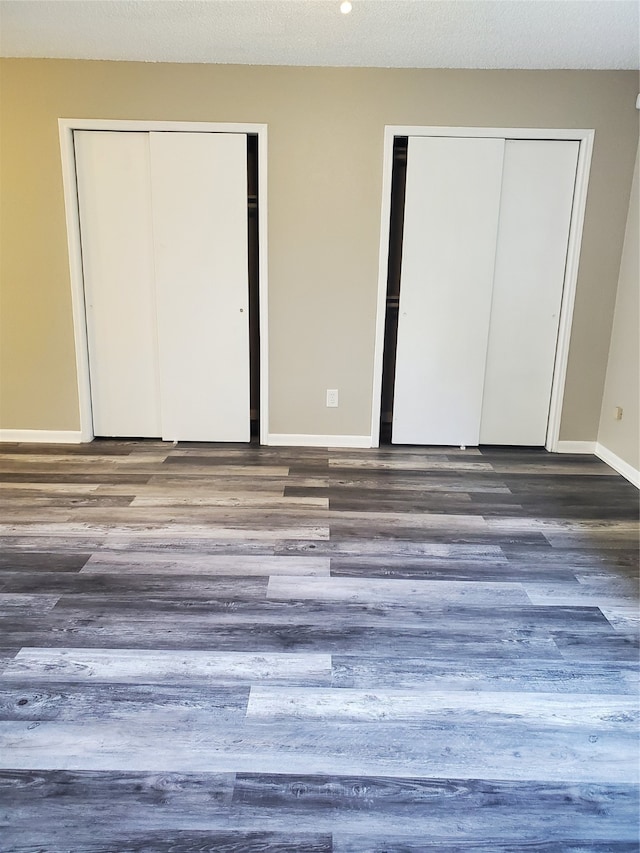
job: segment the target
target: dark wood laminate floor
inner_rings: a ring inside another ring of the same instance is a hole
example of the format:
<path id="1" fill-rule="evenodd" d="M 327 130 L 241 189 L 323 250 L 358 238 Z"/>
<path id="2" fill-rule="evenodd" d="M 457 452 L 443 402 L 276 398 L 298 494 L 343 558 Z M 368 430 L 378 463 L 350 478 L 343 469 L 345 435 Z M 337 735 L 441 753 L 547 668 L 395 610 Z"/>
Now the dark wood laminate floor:
<path id="1" fill-rule="evenodd" d="M 638 851 L 638 491 L 596 458 L 507 449 L 385 448 L 359 451 L 102 441 L 80 447 L 0 445 L 0 848 L 4 851 L 114 853 L 258 853 L 374 853 L 552 851 Z"/>

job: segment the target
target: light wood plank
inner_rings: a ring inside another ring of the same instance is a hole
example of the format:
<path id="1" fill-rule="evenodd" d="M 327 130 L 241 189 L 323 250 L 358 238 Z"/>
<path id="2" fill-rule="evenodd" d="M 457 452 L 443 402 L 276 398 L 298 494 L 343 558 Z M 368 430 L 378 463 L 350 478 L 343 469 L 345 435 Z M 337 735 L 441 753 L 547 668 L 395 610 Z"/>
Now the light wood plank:
<path id="1" fill-rule="evenodd" d="M 114 649 L 33 649 L 22 649 L 6 668 L 2 676 L 3 680 L 32 677 L 40 681 L 45 680 L 77 682 L 88 680 L 103 682 L 159 684 L 185 683 L 218 683 L 260 681 L 326 683 L 330 680 L 331 662 L 329 655 L 266 653 L 152 650 Z"/>
<path id="2" fill-rule="evenodd" d="M 418 690 L 405 691 L 395 690 L 316 689 L 312 688 L 283 689 L 260 685 L 252 687 L 247 708 L 247 718 L 276 721 L 289 718 L 297 720 L 327 720 L 374 721 L 383 723 L 399 721 L 448 724 L 450 719 L 456 719 L 456 725 L 472 727 L 481 714 L 483 724 L 511 725 L 515 722 L 522 722 L 537 727 L 567 728 L 590 727 L 597 729 L 624 730 L 629 723 L 637 722 L 640 712 L 635 697 L 605 694 L 597 697 L 582 694 L 489 692 Z"/>
<path id="3" fill-rule="evenodd" d="M 349 578 L 303 578 L 292 580 L 285 577 L 274 577 L 269 580 L 267 597 L 271 599 L 313 599 L 321 601 L 338 601 L 395 602 L 401 606 L 411 602 L 450 604 L 464 602 L 479 605 L 491 601 L 503 604 L 526 602 L 526 595 L 521 585 L 516 583 L 424 581 L 415 582 L 399 579 L 370 579 L 366 581 Z"/>
<path id="4" fill-rule="evenodd" d="M 334 724 L 307 722 L 303 728 L 299 723 L 245 723 L 241 733 L 236 727 L 174 726 L 109 722 L 92 723 L 90 739 L 84 723 L 44 722 L 36 727 L 26 722 L 0 721 L 0 768 L 10 767 L 109 770 L 157 769 L 166 772 L 280 772 L 284 761 L 289 772 L 346 773 L 399 777 L 427 775 L 431 778 L 458 778 L 462 772 L 472 778 L 492 777 L 513 780 L 535 779 L 544 776 L 548 781 L 607 782 L 638 784 L 639 773 L 634 746 L 637 741 L 632 734 L 590 729 L 549 732 L 537 731 L 534 739 L 526 726 L 483 726 L 481 738 L 477 726 L 451 726 L 446 729 L 398 724 L 386 725 L 383 737 L 372 737 L 371 723 Z"/>
<path id="5" fill-rule="evenodd" d="M 146 553 L 111 553 L 101 552 L 92 555 L 81 570 L 83 574 L 98 573 L 126 573 L 163 574 L 236 575 L 242 576 L 259 575 L 329 576 L 330 571 L 330 558 L 315 557 L 233 555 L 219 556 L 183 553 L 169 556 Z"/>

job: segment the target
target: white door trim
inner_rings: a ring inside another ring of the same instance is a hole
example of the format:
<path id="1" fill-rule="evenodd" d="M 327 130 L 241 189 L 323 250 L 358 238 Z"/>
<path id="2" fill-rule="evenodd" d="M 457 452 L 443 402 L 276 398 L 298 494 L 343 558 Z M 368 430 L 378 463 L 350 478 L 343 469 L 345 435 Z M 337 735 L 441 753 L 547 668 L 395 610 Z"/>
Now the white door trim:
<path id="1" fill-rule="evenodd" d="M 595 131 L 590 129 L 494 128 L 454 127 L 386 126 L 384 133 L 384 146 L 377 307 L 374 356 L 371 432 L 371 446 L 379 447 L 384 338 L 385 324 L 393 152 L 394 138 L 398 136 L 442 136 L 483 138 L 572 140 L 579 142 L 578 160 L 567 257 L 549 416 L 545 446 L 547 450 L 556 452 L 558 448 L 561 417 L 576 289 L 589 175 Z"/>
<path id="2" fill-rule="evenodd" d="M 259 287 L 260 375 L 260 443 L 266 444 L 269 431 L 268 346 L 267 177 L 267 124 L 81 119 L 62 119 L 58 121 L 61 153 L 72 303 L 80 420 L 80 438 L 84 443 L 94 438 L 91 404 L 91 394 L 86 323 L 75 157 L 73 137 L 73 130 L 118 131 L 162 131 L 254 134 L 258 136 L 258 171 Z"/>

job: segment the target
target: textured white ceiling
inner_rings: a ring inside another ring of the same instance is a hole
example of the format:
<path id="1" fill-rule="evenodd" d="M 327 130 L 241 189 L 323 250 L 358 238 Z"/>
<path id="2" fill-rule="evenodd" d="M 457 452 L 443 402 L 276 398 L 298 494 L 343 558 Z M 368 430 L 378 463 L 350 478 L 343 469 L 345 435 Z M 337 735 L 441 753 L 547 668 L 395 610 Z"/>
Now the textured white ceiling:
<path id="1" fill-rule="evenodd" d="M 0 55 L 8 56 L 181 62 L 283 65 L 462 68 L 588 69 L 639 69 L 639 0 L 353 0 L 353 12 L 346 16 L 339 12 L 339 0 L 0 0 Z"/>

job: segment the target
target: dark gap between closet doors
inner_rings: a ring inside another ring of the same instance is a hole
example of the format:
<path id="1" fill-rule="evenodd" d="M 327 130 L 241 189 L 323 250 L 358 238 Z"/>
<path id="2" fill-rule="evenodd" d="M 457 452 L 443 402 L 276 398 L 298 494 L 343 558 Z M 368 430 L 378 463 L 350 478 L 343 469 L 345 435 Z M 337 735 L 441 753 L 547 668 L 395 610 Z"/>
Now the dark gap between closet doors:
<path id="1" fill-rule="evenodd" d="M 259 439 L 260 393 L 260 377 L 259 286 L 259 202 L 258 183 L 259 179 L 258 164 L 258 134 L 247 134 L 247 185 L 248 207 L 248 262 L 249 308 L 250 368 L 250 414 L 252 439 Z"/>
<path id="2" fill-rule="evenodd" d="M 380 444 L 390 444 L 392 423 L 399 307 L 405 203 L 408 137 L 394 137 L 393 154 L 389 241 L 385 327 L 383 359 L 382 394 L 380 429 Z"/>

